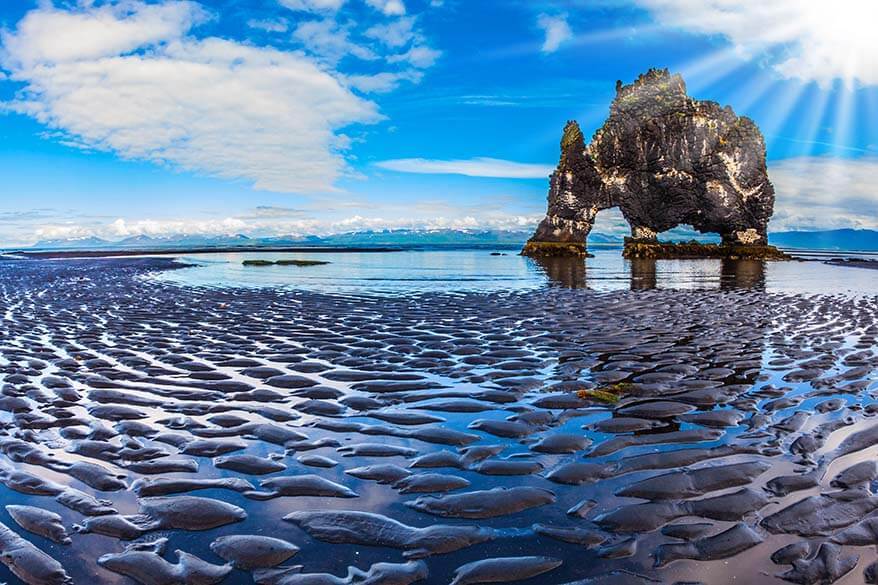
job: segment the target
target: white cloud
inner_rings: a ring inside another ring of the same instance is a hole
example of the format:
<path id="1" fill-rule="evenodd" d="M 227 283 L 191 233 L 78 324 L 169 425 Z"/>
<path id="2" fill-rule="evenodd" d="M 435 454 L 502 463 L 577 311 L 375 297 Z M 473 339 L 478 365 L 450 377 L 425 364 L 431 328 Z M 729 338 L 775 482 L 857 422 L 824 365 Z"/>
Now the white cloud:
<path id="1" fill-rule="evenodd" d="M 407 52 L 401 54 L 388 56 L 386 60 L 390 63 L 395 63 L 406 62 L 415 67 L 424 69 L 432 66 L 438 59 L 442 55 L 441 51 L 435 50 L 429 47 L 421 45 L 411 47 Z"/>
<path id="2" fill-rule="evenodd" d="M 878 216 L 874 213 L 878 206 L 878 157 L 865 157 L 857 159 L 845 159 L 829 157 L 798 157 L 769 163 L 769 175 L 776 189 L 775 215 L 769 227 L 773 231 L 804 229 L 826 229 L 847 227 L 858 228 L 878 228 Z"/>
<path id="3" fill-rule="evenodd" d="M 86 238 L 93 235 L 93 229 L 88 227 L 75 224 L 48 224 L 38 228 L 35 232 L 35 236 L 34 241 L 39 240 L 69 240 Z"/>
<path id="4" fill-rule="evenodd" d="M 247 22 L 247 26 L 251 28 L 262 30 L 266 32 L 279 33 L 287 32 L 289 29 L 289 24 L 285 19 L 271 20 L 260 20 L 252 19 Z"/>
<path id="5" fill-rule="evenodd" d="M 465 230 L 531 230 L 543 218 L 542 214 L 513 214 L 493 210 L 490 205 L 486 207 L 451 209 L 441 204 L 435 207 L 428 204 L 410 206 L 401 214 L 389 208 L 386 216 L 353 215 L 336 219 L 296 218 L 294 214 L 282 211 L 278 213 L 257 213 L 213 219 L 187 218 L 163 219 L 131 219 L 119 218 L 112 221 L 80 223 L 73 221 L 42 223 L 30 233 L 18 237 L 16 245 L 29 245 L 42 240 L 67 240 L 94 237 L 115 241 L 134 236 L 146 236 L 157 238 L 198 235 L 203 236 L 221 236 L 244 234 L 254 237 L 328 235 L 361 231 L 395 229 L 434 230 L 444 229 Z"/>
<path id="6" fill-rule="evenodd" d="M 374 164 L 381 168 L 398 172 L 424 174 L 453 174 L 477 177 L 521 179 L 545 179 L 553 172 L 553 166 L 524 163 L 480 157 L 466 160 L 433 160 L 418 158 L 401 159 L 382 161 Z"/>
<path id="7" fill-rule="evenodd" d="M 293 33 L 293 37 L 304 45 L 310 53 L 312 53 L 333 66 L 344 57 L 351 56 L 364 60 L 377 60 L 378 55 L 366 47 L 359 46 L 351 41 L 349 37 L 349 27 L 340 25 L 335 19 L 327 18 L 322 20 L 305 21 L 299 24 Z"/>
<path id="8" fill-rule="evenodd" d="M 878 19 L 878 3 L 867 0 L 774 0 L 767 2 L 763 0 L 634 0 L 640 5 L 650 10 L 660 23 L 701 34 L 726 36 L 740 51 L 751 54 L 768 54 L 770 62 L 784 76 L 816 81 L 827 84 L 836 79 L 857 80 L 865 84 L 878 84 L 878 40 L 874 24 Z"/>
<path id="9" fill-rule="evenodd" d="M 378 40 L 387 46 L 396 48 L 405 46 L 415 38 L 416 34 L 414 30 L 415 17 L 403 17 L 384 24 L 377 24 L 367 29 L 364 34 L 367 37 Z"/>
<path id="10" fill-rule="evenodd" d="M 197 3 L 184 1 L 148 5 L 138 2 L 125 2 L 81 9 L 57 10 L 50 7 L 31 11 L 19 22 L 15 33 L 3 32 L 1 37 L 3 46 L 2 53 L 5 68 L 25 70 L 41 66 L 50 66 L 109 57 L 130 52 L 139 48 L 180 39 L 196 24 L 207 19 L 207 14 Z"/>
<path id="11" fill-rule="evenodd" d="M 432 66 L 441 55 L 440 51 L 433 49 L 426 45 L 424 37 L 415 27 L 416 21 L 415 17 L 402 17 L 385 24 L 377 24 L 367 29 L 364 34 L 367 38 L 374 39 L 386 47 L 397 50 L 409 47 L 401 53 L 388 55 L 386 57 L 388 63 L 408 63 L 414 67 L 424 69 Z"/>
<path id="12" fill-rule="evenodd" d="M 347 83 L 352 87 L 361 91 L 370 93 L 375 92 L 379 93 L 391 91 L 397 87 L 404 81 L 413 82 L 419 82 L 424 74 L 421 71 L 414 70 L 399 72 L 386 72 L 370 75 L 351 75 L 347 77 Z"/>
<path id="13" fill-rule="evenodd" d="M 366 4 L 388 16 L 400 16 L 406 14 L 406 8 L 403 0 L 366 0 Z"/>
<path id="14" fill-rule="evenodd" d="M 282 5 L 294 11 L 311 12 L 337 12 L 345 4 L 346 0 L 279 0 Z"/>
<path id="15" fill-rule="evenodd" d="M 340 149 L 345 144 L 336 131 L 351 124 L 375 122 L 381 118 L 375 104 L 352 93 L 341 76 L 331 74 L 300 53 L 255 46 L 217 38 L 195 39 L 186 35 L 205 15 L 195 3 L 169 0 L 155 5 L 130 0 L 116 5 L 86 5 L 66 11 L 48 6 L 29 12 L 14 31 L 3 33 L 0 64 L 14 81 L 24 84 L 24 91 L 8 106 L 63 134 L 67 142 L 94 149 L 113 151 L 126 158 L 147 160 L 226 179 L 241 179 L 252 182 L 256 188 L 287 192 L 327 191 L 348 170 Z"/>
<path id="16" fill-rule="evenodd" d="M 540 50 L 545 53 L 552 53 L 558 50 L 562 44 L 569 40 L 573 37 L 572 31 L 566 19 L 566 15 L 553 15 L 541 14 L 538 18 L 537 23 L 540 29 L 544 31 L 545 35 L 545 39 Z"/>
<path id="17" fill-rule="evenodd" d="M 103 228 L 102 235 L 117 238 L 121 238 L 142 235 L 157 237 L 182 234 L 189 235 L 224 235 L 237 233 L 248 228 L 248 223 L 240 218 L 230 217 L 217 220 L 191 220 L 184 219 L 162 220 L 146 219 L 131 221 L 119 218 Z"/>

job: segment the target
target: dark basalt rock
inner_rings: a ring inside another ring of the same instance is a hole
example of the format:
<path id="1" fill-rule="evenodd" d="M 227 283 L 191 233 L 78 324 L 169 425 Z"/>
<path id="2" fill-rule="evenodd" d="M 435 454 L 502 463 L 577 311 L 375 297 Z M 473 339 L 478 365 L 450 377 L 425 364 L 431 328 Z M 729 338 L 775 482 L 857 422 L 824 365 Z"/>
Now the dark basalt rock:
<path id="1" fill-rule="evenodd" d="M 767 225 L 774 208 L 774 189 L 767 175 L 765 141 L 754 122 L 715 102 L 696 100 L 688 96 L 682 76 L 653 68 L 629 85 L 618 82 L 609 117 L 587 146 L 578 123 L 569 121 L 562 136 L 560 163 L 551 177 L 547 214 L 521 254 L 536 256 L 586 255 L 585 242 L 599 211 L 618 206 L 632 229 L 632 243 L 639 246 L 625 254 L 631 257 L 663 257 L 669 249 L 656 243 L 656 234 L 686 223 L 699 231 L 719 233 L 725 245 L 686 250 L 693 254 L 727 257 L 780 257 L 784 256 L 767 245 Z M 640 244 L 649 244 L 649 250 L 640 249 Z"/>

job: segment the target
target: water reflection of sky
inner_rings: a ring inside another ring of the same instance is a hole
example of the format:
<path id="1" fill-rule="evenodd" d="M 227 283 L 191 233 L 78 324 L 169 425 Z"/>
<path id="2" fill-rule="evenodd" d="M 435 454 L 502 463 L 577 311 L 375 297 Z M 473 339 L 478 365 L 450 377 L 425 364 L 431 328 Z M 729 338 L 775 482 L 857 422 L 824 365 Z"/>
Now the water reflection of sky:
<path id="1" fill-rule="evenodd" d="M 619 250 L 597 250 L 594 257 L 585 260 L 565 258 L 536 259 L 520 257 L 513 250 L 497 256 L 483 250 L 462 251 L 409 251 L 386 253 L 223 253 L 191 255 L 179 258 L 198 266 L 160 274 L 156 278 L 188 285 L 208 286 L 273 287 L 278 286 L 330 292 L 403 293 L 413 291 L 483 291 L 524 290 L 548 285 L 599 290 L 688 289 L 757 289 L 780 292 L 878 294 L 878 274 L 871 270 L 827 265 L 817 261 L 771 262 L 748 260 L 623 260 Z M 256 258 L 274 260 L 285 258 L 311 259 L 331 262 L 326 265 L 305 267 L 287 266 L 250 267 L 242 265 L 243 260 Z"/>

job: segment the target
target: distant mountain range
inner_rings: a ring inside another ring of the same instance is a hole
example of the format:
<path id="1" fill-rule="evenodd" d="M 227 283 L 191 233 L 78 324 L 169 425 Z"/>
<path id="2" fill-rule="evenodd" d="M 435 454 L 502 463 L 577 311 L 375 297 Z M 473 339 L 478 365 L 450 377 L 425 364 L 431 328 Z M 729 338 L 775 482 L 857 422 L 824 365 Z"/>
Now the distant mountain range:
<path id="1" fill-rule="evenodd" d="M 206 247 L 219 247 L 249 245 L 258 245 L 258 241 L 241 234 L 230 236 L 196 236 L 186 235 L 156 238 L 144 235 L 134 236 L 116 241 L 105 240 L 97 237 L 46 240 L 40 241 L 33 245 L 30 249 L 49 250 L 97 250 L 114 249 L 129 250 L 171 248 Z"/>
<path id="2" fill-rule="evenodd" d="M 151 250 L 200 248 L 314 246 L 351 247 L 387 246 L 396 247 L 451 247 L 455 246 L 486 247 L 496 246 L 513 247 L 522 245 L 531 235 L 532 230 L 508 231 L 487 230 L 481 231 L 443 230 L 385 230 L 346 233 L 326 236 L 300 236 L 250 237 L 240 234 L 221 236 L 182 235 L 165 237 L 135 236 L 117 241 L 109 241 L 94 237 L 72 239 L 39 241 L 31 250 Z M 839 229 L 822 231 L 792 231 L 769 233 L 770 243 L 785 248 L 823 250 L 878 251 L 878 230 Z M 607 245 L 621 245 L 624 236 L 609 234 L 591 233 L 588 244 Z M 668 236 L 672 239 L 708 239 L 712 237 L 678 230 Z"/>
<path id="3" fill-rule="evenodd" d="M 860 251 L 878 251 L 878 231 L 866 229 L 838 229 L 822 231 L 793 231 L 769 233 L 769 243 L 780 247 L 802 249 Z"/>
<path id="4" fill-rule="evenodd" d="M 35 244 L 29 249 L 36 250 L 147 250 L 201 248 L 310 246 L 347 247 L 397 246 L 404 247 L 433 246 L 519 246 L 531 235 L 532 231 L 402 230 L 385 230 L 344 233 L 326 236 L 298 236 L 250 237 L 240 234 L 224 236 L 195 236 L 187 235 L 163 237 L 136 236 L 116 241 L 111 241 L 93 237 L 75 239 L 45 240 Z"/>

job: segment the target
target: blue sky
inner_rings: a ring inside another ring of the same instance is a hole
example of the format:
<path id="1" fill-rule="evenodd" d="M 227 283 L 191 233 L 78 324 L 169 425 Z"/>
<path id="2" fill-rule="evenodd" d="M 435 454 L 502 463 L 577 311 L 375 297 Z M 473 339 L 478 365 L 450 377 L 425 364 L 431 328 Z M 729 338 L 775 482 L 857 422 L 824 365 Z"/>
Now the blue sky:
<path id="1" fill-rule="evenodd" d="M 770 173 L 779 194 L 773 230 L 878 226 L 878 124 L 878 46 L 871 29 L 878 10 L 861 1 L 779 0 L 774 1 L 680 0 L 126 0 L 32 1 L 0 2 L 0 244 L 26 244 L 41 239 L 96 235 L 107 238 L 185 233 L 307 234 L 390 227 L 527 228 L 545 212 L 546 176 L 557 161 L 559 136 L 566 119 L 577 119 L 590 135 L 605 119 L 617 79 L 628 82 L 652 66 L 682 72 L 694 97 L 719 101 L 756 120 L 767 137 Z M 596 229 L 605 231 L 619 227 L 612 213 Z"/>

